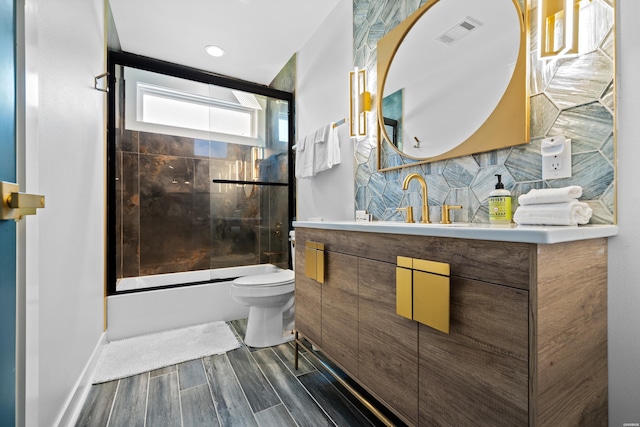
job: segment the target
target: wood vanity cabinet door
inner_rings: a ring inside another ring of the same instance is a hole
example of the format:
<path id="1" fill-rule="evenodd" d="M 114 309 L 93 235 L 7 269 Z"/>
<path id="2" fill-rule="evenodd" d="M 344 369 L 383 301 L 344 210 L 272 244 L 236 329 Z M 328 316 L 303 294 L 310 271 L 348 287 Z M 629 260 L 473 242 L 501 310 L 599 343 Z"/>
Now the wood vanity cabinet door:
<path id="1" fill-rule="evenodd" d="M 396 265 L 359 258 L 358 262 L 359 308 L 359 379 L 380 399 L 393 408 L 411 424 L 418 425 L 418 323 L 396 314 Z"/>
<path id="2" fill-rule="evenodd" d="M 358 377 L 358 307 L 357 258 L 353 256 L 332 252 L 325 250 L 325 280 L 322 286 L 322 350 L 345 370 L 353 376 Z"/>
<path id="3" fill-rule="evenodd" d="M 305 248 L 304 241 L 300 238 L 296 246 L 295 287 L 295 328 L 301 333 L 318 346 L 322 346 L 321 308 L 322 285 L 314 280 L 305 276 Z"/>
<path id="4" fill-rule="evenodd" d="M 451 277 L 451 327 L 448 335 L 421 324 L 419 328 L 419 354 L 420 426 L 443 426 L 466 425 L 495 427 L 500 426 L 528 426 L 528 291 L 456 277 Z"/>

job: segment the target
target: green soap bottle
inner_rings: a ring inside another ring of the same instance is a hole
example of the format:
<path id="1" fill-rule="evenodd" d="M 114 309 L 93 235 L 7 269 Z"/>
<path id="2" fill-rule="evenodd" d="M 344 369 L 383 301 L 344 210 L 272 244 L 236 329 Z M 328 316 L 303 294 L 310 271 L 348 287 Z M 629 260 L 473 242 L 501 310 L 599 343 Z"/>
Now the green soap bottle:
<path id="1" fill-rule="evenodd" d="M 489 207 L 489 220 L 491 224 L 510 224 L 512 219 L 511 200 L 511 196 L 508 190 L 504 189 L 504 185 L 501 181 L 501 174 L 496 174 L 498 182 L 495 186 L 495 190 L 491 191 L 488 199 Z"/>

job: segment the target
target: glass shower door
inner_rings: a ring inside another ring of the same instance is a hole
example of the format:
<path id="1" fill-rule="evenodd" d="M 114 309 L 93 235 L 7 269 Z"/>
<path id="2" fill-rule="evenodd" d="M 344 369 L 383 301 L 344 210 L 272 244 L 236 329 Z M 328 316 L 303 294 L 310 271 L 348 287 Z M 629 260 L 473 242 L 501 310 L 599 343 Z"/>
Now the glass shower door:
<path id="1" fill-rule="evenodd" d="M 289 100 L 154 72 L 131 66 L 116 65 L 116 101 L 113 152 L 114 234 L 114 281 L 119 284 L 125 278 L 271 263 L 284 269 L 289 265 L 290 184 L 289 145 Z"/>

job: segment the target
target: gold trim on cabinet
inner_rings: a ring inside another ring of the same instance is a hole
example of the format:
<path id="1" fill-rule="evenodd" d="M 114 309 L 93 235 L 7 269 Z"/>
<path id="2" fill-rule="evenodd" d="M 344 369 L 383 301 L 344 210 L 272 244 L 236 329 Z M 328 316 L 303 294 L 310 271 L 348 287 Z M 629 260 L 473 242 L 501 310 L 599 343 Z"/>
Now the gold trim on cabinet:
<path id="1" fill-rule="evenodd" d="M 438 262 L 419 259 L 413 259 L 413 269 L 436 274 L 450 276 L 450 265 L 447 263 Z"/>
<path id="2" fill-rule="evenodd" d="M 421 323 L 440 331 L 448 334 L 450 330 L 450 265 L 446 263 L 398 256 L 396 271 L 396 314 Z"/>
<path id="3" fill-rule="evenodd" d="M 315 246 L 309 245 L 309 241 L 305 246 L 305 273 L 306 277 L 310 278 L 315 280 L 317 267 L 316 266 L 316 251 Z"/>
<path id="4" fill-rule="evenodd" d="M 450 329 L 450 282 L 448 277 L 430 273 L 413 270 L 413 316 L 416 321 L 448 334 Z"/>
<path id="5" fill-rule="evenodd" d="M 343 374 L 339 374 L 333 367 L 317 355 L 315 350 L 312 351 L 313 347 L 309 348 L 302 340 L 301 333 L 294 329 L 295 340 L 294 338 L 294 368 L 297 372 L 299 368 L 299 347 L 302 347 L 305 351 L 307 356 L 311 356 L 325 368 L 334 378 L 338 382 L 355 398 L 377 417 L 385 427 L 393 427 L 396 425 L 373 404 L 364 396 L 346 381 Z"/>
<path id="6" fill-rule="evenodd" d="M 399 315 L 409 319 L 413 319 L 413 293 L 412 270 L 398 266 L 396 269 L 396 311 Z"/>
<path id="7" fill-rule="evenodd" d="M 318 249 L 316 252 L 316 281 L 322 284 L 325 280 L 325 264 L 324 249 L 324 245 L 322 245 L 322 249 Z"/>
<path id="8" fill-rule="evenodd" d="M 399 256 L 397 258 L 397 264 L 399 267 L 403 267 L 411 269 L 413 268 L 413 259 L 411 258 Z"/>
<path id="9" fill-rule="evenodd" d="M 324 244 L 319 242 L 307 241 L 305 244 L 305 276 L 314 280 L 320 283 L 324 283 L 325 274 L 324 249 Z"/>

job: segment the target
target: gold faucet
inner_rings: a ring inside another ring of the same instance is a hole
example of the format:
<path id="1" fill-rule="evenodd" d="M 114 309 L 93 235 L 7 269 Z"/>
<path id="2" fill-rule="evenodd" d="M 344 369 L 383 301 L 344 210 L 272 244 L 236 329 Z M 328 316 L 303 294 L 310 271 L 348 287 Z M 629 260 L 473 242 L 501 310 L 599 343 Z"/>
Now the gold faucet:
<path id="1" fill-rule="evenodd" d="M 409 183 L 412 179 L 416 179 L 420 184 L 422 188 L 422 214 L 421 223 L 430 223 L 429 217 L 428 200 L 428 194 L 427 185 L 425 179 L 420 175 L 416 173 L 412 173 L 407 176 L 404 180 L 402 186 L 402 190 L 407 190 Z"/>
<path id="2" fill-rule="evenodd" d="M 441 219 L 440 223 L 443 224 L 451 224 L 450 216 L 450 212 L 449 211 L 453 209 L 462 209 L 462 206 L 458 205 L 451 205 L 443 204 L 441 207 Z"/>

